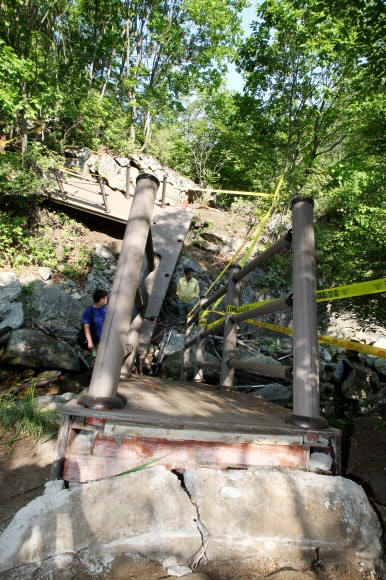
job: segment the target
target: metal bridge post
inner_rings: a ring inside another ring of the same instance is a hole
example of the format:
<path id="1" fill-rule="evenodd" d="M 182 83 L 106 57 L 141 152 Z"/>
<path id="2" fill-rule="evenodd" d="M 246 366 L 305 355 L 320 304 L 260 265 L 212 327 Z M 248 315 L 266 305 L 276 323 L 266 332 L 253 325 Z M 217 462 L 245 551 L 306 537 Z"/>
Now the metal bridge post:
<path id="1" fill-rule="evenodd" d="M 166 203 L 166 199 L 167 181 L 167 175 L 165 174 L 163 178 L 162 195 L 161 207 L 162 209 L 165 207 Z"/>
<path id="2" fill-rule="evenodd" d="M 117 391 L 123 357 L 125 352 L 127 336 L 131 320 L 138 283 L 157 190 L 159 186 L 159 181 L 155 176 L 148 174 L 138 175 L 136 188 L 119 259 L 98 351 L 88 392 L 78 399 L 78 403 L 90 408 L 121 408 L 123 404 L 121 398 L 117 396 Z"/>
<path id="3" fill-rule="evenodd" d="M 224 388 L 233 387 L 234 377 L 234 368 L 232 368 L 228 365 L 228 361 L 235 358 L 237 327 L 237 323 L 233 323 L 231 319 L 233 312 L 226 312 L 224 328 L 224 338 L 222 356 L 220 380 L 220 388 Z M 226 306 L 239 306 L 240 284 L 239 282 L 235 281 L 234 277 L 241 267 L 237 265 L 233 265 L 229 270 L 229 275 L 227 292 L 226 297 Z"/>
<path id="4" fill-rule="evenodd" d="M 186 368 L 189 366 L 190 358 L 190 346 L 185 346 L 191 342 L 191 336 L 193 329 L 193 324 L 186 324 L 186 330 L 185 339 L 183 351 L 182 362 L 180 372 L 180 381 L 187 381 L 187 372 Z"/>
<path id="5" fill-rule="evenodd" d="M 322 429 L 328 427 L 328 422 L 320 416 L 319 368 L 317 326 L 316 276 L 315 267 L 315 245 L 313 219 L 313 199 L 305 197 L 296 197 L 291 202 L 293 224 L 292 231 L 293 273 L 293 352 L 294 356 L 293 379 L 294 414 L 289 416 L 288 422 L 307 429 Z"/>
<path id="6" fill-rule="evenodd" d="M 206 299 L 205 297 L 200 297 L 200 306 L 198 322 L 199 325 L 198 328 L 196 340 L 196 348 L 195 363 L 193 373 L 193 381 L 197 383 L 204 382 L 202 366 L 201 368 L 200 364 L 204 362 L 205 350 L 205 346 L 206 338 L 202 336 L 207 324 L 202 324 L 203 321 L 201 316 L 202 312 L 202 306 Z M 191 326 L 193 329 L 193 322 Z"/>
<path id="7" fill-rule="evenodd" d="M 59 187 L 59 189 L 61 193 L 62 199 L 65 200 L 67 199 L 66 194 L 63 187 L 62 181 L 60 180 L 59 173 L 56 169 L 55 172 L 56 179 Z"/>
<path id="8" fill-rule="evenodd" d="M 128 199 L 129 199 L 130 195 L 130 177 L 131 165 L 129 164 L 126 169 L 126 181 L 125 198 Z"/>
<path id="9" fill-rule="evenodd" d="M 160 262 L 161 258 L 160 254 L 154 254 L 154 269 L 150 269 L 147 267 L 144 273 L 140 288 L 143 299 L 142 308 L 139 309 L 136 305 L 137 311 L 131 323 L 127 337 L 125 349 L 125 355 L 128 355 L 122 366 L 121 373 L 121 377 L 128 378 L 130 375 L 133 364 L 135 358 L 138 345 L 139 337 L 143 322 L 145 318 L 146 311 Z"/>
<path id="10" fill-rule="evenodd" d="M 110 213 L 111 211 L 108 204 L 107 197 L 108 194 L 106 193 L 104 187 L 103 180 L 100 176 L 98 179 L 101 192 L 104 204 L 105 209 L 105 213 Z"/>

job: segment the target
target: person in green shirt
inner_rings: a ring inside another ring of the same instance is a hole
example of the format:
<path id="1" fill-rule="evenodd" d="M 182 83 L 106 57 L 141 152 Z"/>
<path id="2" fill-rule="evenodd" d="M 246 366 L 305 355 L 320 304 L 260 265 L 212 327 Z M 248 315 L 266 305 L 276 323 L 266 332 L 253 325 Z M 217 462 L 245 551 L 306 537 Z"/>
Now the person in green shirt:
<path id="1" fill-rule="evenodd" d="M 178 305 L 180 316 L 180 324 L 185 324 L 187 315 L 191 311 L 198 299 L 199 295 L 199 288 L 198 281 L 193 276 L 193 268 L 188 267 L 184 269 L 185 276 L 179 279 L 176 292 L 178 299 Z"/>

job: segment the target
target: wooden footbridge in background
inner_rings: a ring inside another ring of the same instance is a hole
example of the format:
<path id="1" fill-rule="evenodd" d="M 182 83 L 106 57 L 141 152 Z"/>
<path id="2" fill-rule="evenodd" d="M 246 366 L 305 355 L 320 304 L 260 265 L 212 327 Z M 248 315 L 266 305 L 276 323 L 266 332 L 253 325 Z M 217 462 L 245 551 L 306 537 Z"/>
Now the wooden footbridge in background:
<path id="1" fill-rule="evenodd" d="M 188 467 L 243 468 L 261 465 L 288 467 L 331 474 L 340 474 L 340 431 L 321 425 L 318 419 L 314 425 L 297 425 L 287 423 L 290 411 L 245 394 L 208 385 L 134 375 L 130 376 L 130 362 L 135 351 L 148 348 L 157 317 L 163 302 L 192 217 L 188 210 L 165 205 L 165 187 L 161 200 L 157 196 L 159 182 L 152 174 L 139 175 L 134 197 L 113 190 L 100 183 L 87 183 L 86 193 L 84 180 L 74 177 L 67 183 L 59 183 L 57 191 L 46 194 L 49 199 L 60 204 L 127 224 L 100 344 L 89 388 L 78 399 L 64 406 L 52 477 L 81 482 L 113 476 L 139 465 L 157 463 L 177 471 Z M 326 458 L 326 462 L 315 462 L 315 457 L 321 455 Z"/>
<path id="2" fill-rule="evenodd" d="M 165 200 L 167 192 L 166 183 L 158 190 L 150 225 L 153 243 L 155 250 L 161 257 L 157 273 L 157 279 L 150 297 L 145 318 L 141 328 L 138 346 L 138 354 L 142 356 L 146 355 L 150 341 L 178 259 L 193 216 L 190 210 L 169 205 Z M 66 174 L 66 178 L 57 171 L 57 189 L 45 192 L 46 197 L 51 201 L 67 207 L 91 214 L 126 225 L 130 214 L 135 186 L 129 179 L 127 185 L 127 193 L 112 189 L 100 179 L 96 181 L 86 176 L 81 176 L 69 170 Z"/>

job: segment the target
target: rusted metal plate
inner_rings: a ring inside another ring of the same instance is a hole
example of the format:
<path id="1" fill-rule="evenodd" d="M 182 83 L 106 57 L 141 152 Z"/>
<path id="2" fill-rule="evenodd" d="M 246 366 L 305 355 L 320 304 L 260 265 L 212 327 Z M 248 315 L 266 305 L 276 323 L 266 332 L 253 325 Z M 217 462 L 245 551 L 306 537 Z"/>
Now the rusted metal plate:
<path id="1" fill-rule="evenodd" d="M 235 444 L 227 444 L 198 441 L 172 441 L 157 439 L 136 438 L 120 441 L 113 438 L 97 434 L 95 438 L 91 455 L 67 455 L 65 460 L 64 479 L 70 481 L 88 481 L 116 475 L 139 465 L 158 459 L 156 465 L 163 465 L 168 469 L 184 469 L 193 467 L 224 468 L 246 468 L 254 466 L 277 466 L 297 468 L 305 468 L 309 460 L 309 448 L 300 446 Z"/>

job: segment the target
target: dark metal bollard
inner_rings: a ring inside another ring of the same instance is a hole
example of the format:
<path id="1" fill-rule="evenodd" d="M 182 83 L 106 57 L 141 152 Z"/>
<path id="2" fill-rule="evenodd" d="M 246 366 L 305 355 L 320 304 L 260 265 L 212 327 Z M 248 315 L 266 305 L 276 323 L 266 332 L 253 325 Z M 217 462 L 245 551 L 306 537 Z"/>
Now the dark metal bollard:
<path id="1" fill-rule="evenodd" d="M 231 312 L 226 312 L 224 330 L 224 338 L 222 356 L 220 382 L 220 388 L 232 387 L 234 380 L 234 368 L 231 368 L 227 362 L 235 357 L 237 328 L 237 323 L 233 323 L 231 319 L 233 313 Z M 226 302 L 227 306 L 239 306 L 240 284 L 233 279 L 240 269 L 239 265 L 232 265 L 229 271 L 228 290 L 227 288 Z"/>
<path id="2" fill-rule="evenodd" d="M 292 229 L 293 275 L 293 349 L 294 357 L 293 376 L 294 414 L 288 417 L 287 422 L 308 429 L 323 429 L 328 427 L 328 422 L 320 416 L 319 372 L 318 349 L 315 256 L 315 247 L 313 217 L 313 199 L 305 197 L 298 197 L 293 199 L 291 204 L 293 225 Z"/>
<path id="3" fill-rule="evenodd" d="M 137 177 L 137 184 L 125 233 L 117 270 L 111 292 L 110 300 L 88 393 L 83 395 L 78 399 L 78 403 L 88 407 L 122 408 L 123 403 L 121 398 L 117 396 L 117 391 L 122 362 L 125 352 L 127 335 L 130 325 L 139 278 L 157 190 L 159 186 L 159 181 L 155 176 L 148 174 L 142 174 Z"/>

